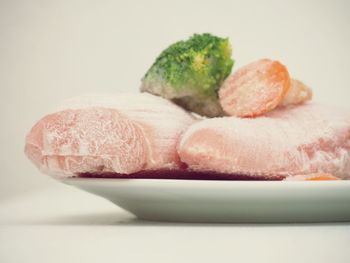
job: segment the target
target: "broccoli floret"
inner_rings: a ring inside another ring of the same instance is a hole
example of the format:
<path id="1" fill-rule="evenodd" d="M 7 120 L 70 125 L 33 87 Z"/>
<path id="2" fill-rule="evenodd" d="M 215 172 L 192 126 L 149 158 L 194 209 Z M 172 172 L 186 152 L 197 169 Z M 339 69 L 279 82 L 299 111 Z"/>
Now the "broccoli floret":
<path id="1" fill-rule="evenodd" d="M 156 94 L 171 100 L 189 110 L 209 117 L 220 116 L 223 112 L 219 103 L 217 93 L 220 86 L 224 80 L 230 73 L 234 62 L 231 57 L 231 47 L 228 39 L 207 34 L 196 34 L 187 40 L 177 42 L 171 45 L 160 54 L 152 66 L 147 72 L 142 80 L 141 90 Z"/>

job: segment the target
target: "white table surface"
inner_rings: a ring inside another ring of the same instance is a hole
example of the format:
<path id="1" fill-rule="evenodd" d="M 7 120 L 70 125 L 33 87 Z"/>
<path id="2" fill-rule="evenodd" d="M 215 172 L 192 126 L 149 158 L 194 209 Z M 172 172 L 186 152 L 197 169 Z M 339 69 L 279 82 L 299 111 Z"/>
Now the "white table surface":
<path id="1" fill-rule="evenodd" d="M 192 224 L 148 222 L 138 220 L 132 215 L 101 198 L 68 186 L 57 183 L 57 185 L 43 191 L 26 195 L 0 203 L 0 262 L 112 262 L 273 262 L 350 262 L 350 223 L 300 224 Z"/>

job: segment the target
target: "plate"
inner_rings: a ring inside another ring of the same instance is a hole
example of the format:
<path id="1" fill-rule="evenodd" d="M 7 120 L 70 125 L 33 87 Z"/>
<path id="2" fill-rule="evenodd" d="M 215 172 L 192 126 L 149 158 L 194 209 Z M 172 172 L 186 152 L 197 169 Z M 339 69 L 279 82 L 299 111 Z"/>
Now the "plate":
<path id="1" fill-rule="evenodd" d="M 134 179 L 69 178 L 61 180 L 65 184 L 74 186 L 86 191 L 105 198 L 122 208 L 132 213 L 141 219 L 157 221 L 196 222 L 237 223 L 318 222 L 350 221 L 350 181 L 221 181 L 189 180 L 159 179 Z"/>

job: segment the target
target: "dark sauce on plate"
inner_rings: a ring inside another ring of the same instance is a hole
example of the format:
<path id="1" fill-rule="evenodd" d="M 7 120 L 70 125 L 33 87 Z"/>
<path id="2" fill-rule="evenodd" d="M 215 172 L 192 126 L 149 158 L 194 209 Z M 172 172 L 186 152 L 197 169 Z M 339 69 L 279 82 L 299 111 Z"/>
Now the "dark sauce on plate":
<path id="1" fill-rule="evenodd" d="M 198 180 L 229 180 L 260 181 L 264 180 L 275 181 L 283 180 L 286 177 L 282 176 L 276 175 L 272 177 L 257 175 L 252 176 L 243 174 L 220 173 L 211 171 L 193 171 L 185 169 L 183 170 L 179 169 L 175 170 L 170 170 L 162 169 L 160 170 L 154 170 L 142 171 L 130 174 L 123 174 L 107 172 L 97 173 L 82 173 L 77 175 L 77 177 L 84 178 L 108 178 L 131 179 L 165 179 Z"/>

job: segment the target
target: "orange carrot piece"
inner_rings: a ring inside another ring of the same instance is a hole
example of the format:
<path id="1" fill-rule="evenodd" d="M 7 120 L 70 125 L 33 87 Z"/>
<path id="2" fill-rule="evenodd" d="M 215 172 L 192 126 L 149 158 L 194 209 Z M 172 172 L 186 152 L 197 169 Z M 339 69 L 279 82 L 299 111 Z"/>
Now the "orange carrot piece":
<path id="1" fill-rule="evenodd" d="M 279 62 L 268 59 L 262 59 L 245 66 L 236 71 L 235 73 L 228 77 L 219 91 L 219 95 L 221 106 L 227 114 L 240 117 L 253 117 L 261 115 L 272 110 L 278 106 L 290 88 L 290 78 L 286 67 Z"/>
<path id="2" fill-rule="evenodd" d="M 330 174 L 310 174 L 312 175 L 308 175 L 305 179 L 305 181 L 316 181 L 333 180 L 339 180 L 341 179 L 337 177 Z"/>
<path id="3" fill-rule="evenodd" d="M 280 106 L 285 106 L 293 104 L 299 104 L 312 99 L 312 90 L 302 82 L 298 80 L 294 79 L 291 79 L 291 83 L 289 91 L 287 93 L 283 99 L 280 104 Z"/>

